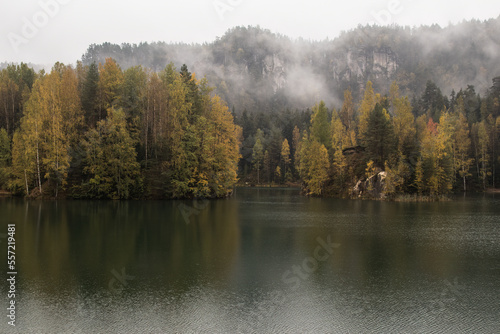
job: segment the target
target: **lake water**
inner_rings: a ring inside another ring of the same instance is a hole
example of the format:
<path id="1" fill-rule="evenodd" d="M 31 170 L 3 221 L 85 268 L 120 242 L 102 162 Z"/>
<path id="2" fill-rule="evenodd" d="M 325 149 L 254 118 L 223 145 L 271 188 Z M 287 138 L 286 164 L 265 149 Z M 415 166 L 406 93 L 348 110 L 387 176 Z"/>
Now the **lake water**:
<path id="1" fill-rule="evenodd" d="M 437 203 L 402 203 L 309 198 L 301 197 L 296 189 L 240 189 L 232 198 L 207 202 L 175 201 L 130 201 L 124 202 L 70 201 L 26 201 L 18 199 L 0 199 L 0 245 L 3 259 L 0 263 L 2 310 L 1 333 L 500 333 L 500 197 L 496 195 L 478 195 Z M 16 223 L 16 328 L 7 325 L 7 227 L 9 223 Z"/>

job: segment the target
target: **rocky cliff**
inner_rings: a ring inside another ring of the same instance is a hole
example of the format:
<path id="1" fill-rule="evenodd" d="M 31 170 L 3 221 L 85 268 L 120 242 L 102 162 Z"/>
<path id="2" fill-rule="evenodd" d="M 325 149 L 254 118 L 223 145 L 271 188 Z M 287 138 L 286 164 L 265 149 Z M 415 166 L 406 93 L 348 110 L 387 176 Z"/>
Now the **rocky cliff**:
<path id="1" fill-rule="evenodd" d="M 196 45 L 158 43 L 120 46 L 107 43 L 100 45 L 92 45 L 82 59 L 84 64 L 104 61 L 106 57 L 113 57 L 124 68 L 140 64 L 158 71 L 171 62 L 179 68 L 184 62 L 198 77 L 205 76 L 229 104 L 240 111 L 244 109 L 271 111 L 277 108 L 308 108 L 321 99 L 339 108 L 345 88 L 351 89 L 355 100 L 360 98 L 367 80 L 372 80 L 375 90 L 383 94 L 387 93 L 391 82 L 397 80 L 402 94 L 421 95 L 428 80 L 433 80 L 447 95 L 454 89 L 466 88 L 468 84 L 476 86 L 476 91 L 483 92 L 488 88 L 493 77 L 500 75 L 500 64 L 497 59 L 500 52 L 500 17 L 485 22 L 471 21 L 444 28 L 434 26 L 415 29 L 400 27 L 360 27 L 352 31 L 344 33 L 335 39 L 318 42 L 291 39 L 260 28 L 250 27 L 238 27 L 230 30 L 223 36 L 210 44 Z"/>
<path id="2" fill-rule="evenodd" d="M 351 197 L 356 198 L 385 199 L 385 182 L 387 175 L 385 171 L 381 171 L 363 180 L 359 180 L 353 188 L 351 193 Z"/>

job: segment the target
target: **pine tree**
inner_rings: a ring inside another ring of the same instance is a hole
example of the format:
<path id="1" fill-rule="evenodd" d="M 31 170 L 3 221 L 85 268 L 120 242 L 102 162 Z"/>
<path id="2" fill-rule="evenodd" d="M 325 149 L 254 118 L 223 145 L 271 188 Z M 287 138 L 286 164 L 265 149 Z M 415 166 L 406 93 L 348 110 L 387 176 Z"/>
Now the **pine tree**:
<path id="1" fill-rule="evenodd" d="M 265 150 L 263 160 L 263 170 L 265 174 L 267 183 L 271 183 L 271 163 L 270 156 L 268 150 Z"/>
<path id="2" fill-rule="evenodd" d="M 408 158 L 410 157 L 415 149 L 416 132 L 414 116 L 411 111 L 412 110 L 411 105 L 407 97 L 401 98 L 393 98 L 393 107 L 394 115 L 393 119 L 395 139 L 397 142 L 397 147 L 399 155 Z"/>
<path id="3" fill-rule="evenodd" d="M 345 92 L 344 90 L 344 99 L 342 107 L 340 113 L 339 112 L 340 119 L 348 133 L 349 131 L 354 130 L 355 120 L 355 111 L 353 101 L 352 94 L 350 90 L 346 90 Z M 348 146 L 352 146 L 352 142 L 351 144 L 348 144 Z"/>
<path id="4" fill-rule="evenodd" d="M 280 166 L 276 166 L 275 173 L 275 179 L 278 180 L 278 184 L 282 183 L 280 182 L 282 175 L 281 169 Z"/>
<path id="5" fill-rule="evenodd" d="M 99 74 L 99 69 L 96 63 L 91 63 L 88 67 L 84 77 L 83 86 L 81 92 L 81 96 L 82 108 L 85 114 L 85 121 L 88 127 L 94 127 L 99 119 L 99 103 L 98 96 Z"/>
<path id="6" fill-rule="evenodd" d="M 259 137 L 257 139 L 253 147 L 252 155 L 252 159 L 255 169 L 256 167 L 257 173 L 257 183 L 260 184 L 260 171 L 262 163 L 263 157 L 263 146 Z"/>
<path id="7" fill-rule="evenodd" d="M 83 143 L 86 155 L 84 172 L 89 176 L 87 183 L 84 188 L 90 198 L 126 199 L 130 198 L 140 185 L 140 167 L 136 159 L 135 142 L 128 132 L 125 113 L 119 109 L 110 108 L 108 116 L 105 120 L 99 121 L 96 129 L 89 130 Z"/>
<path id="8" fill-rule="evenodd" d="M 147 72 L 140 66 L 130 68 L 125 71 L 120 100 L 120 104 L 126 115 L 129 131 L 135 140 L 139 140 L 140 134 L 141 118 L 145 110 L 145 106 L 147 83 Z"/>
<path id="9" fill-rule="evenodd" d="M 281 160 L 282 160 L 284 164 L 284 169 L 285 177 L 286 179 L 289 174 L 288 165 L 289 165 L 291 161 L 290 156 L 290 147 L 288 143 L 288 140 L 285 138 L 282 144 L 281 155 Z"/>
<path id="10" fill-rule="evenodd" d="M 343 151 L 338 149 L 334 152 L 332 165 L 334 180 L 334 185 L 336 188 L 337 193 L 341 194 L 344 190 L 344 186 L 346 181 L 346 173 L 347 163 L 346 158 L 342 152 Z"/>
<path id="11" fill-rule="evenodd" d="M 328 152 L 324 145 L 316 141 L 313 141 L 310 146 L 310 150 L 308 167 L 307 176 L 307 186 L 309 195 L 321 195 L 323 191 L 323 184 L 327 181 L 328 177 L 328 171 L 330 167 Z"/>
<path id="12" fill-rule="evenodd" d="M 200 171 L 203 177 L 207 176 L 208 192 L 200 193 L 204 197 L 210 196 L 221 197 L 226 196 L 234 184 L 237 180 L 237 163 L 240 157 L 239 150 L 241 132 L 241 128 L 235 125 L 233 117 L 225 103 L 217 95 L 209 100 L 207 109 L 203 112 L 205 116 L 199 116 L 198 119 L 201 125 L 206 120 L 207 127 L 197 127 L 201 150 L 198 155 L 199 166 L 198 171 Z M 209 95 L 208 91 L 201 98 Z"/>
<path id="13" fill-rule="evenodd" d="M 105 64 L 99 64 L 99 71 L 98 94 L 99 101 L 98 112 L 98 119 L 102 120 L 106 118 L 107 110 L 120 102 L 121 95 L 121 91 L 124 79 L 123 73 L 116 61 L 111 58 L 106 58 Z"/>
<path id="14" fill-rule="evenodd" d="M 482 188 L 486 189 L 488 184 L 487 179 L 490 174 L 490 168 L 489 164 L 490 158 L 488 153 L 489 145 L 488 134 L 486 124 L 484 120 L 477 124 L 477 138 L 478 146 L 479 150 L 477 158 L 476 158 L 479 164 L 479 173 L 482 183 Z"/>
<path id="15" fill-rule="evenodd" d="M 300 148 L 299 149 L 300 137 L 300 131 L 296 124 L 292 132 L 292 145 L 291 152 L 293 152 L 291 156 L 293 157 L 293 167 L 291 167 L 295 170 L 293 171 L 294 176 L 297 171 L 296 169 L 298 152 L 299 152 Z"/>
<path id="16" fill-rule="evenodd" d="M 337 112 L 333 109 L 332 115 L 331 126 L 332 142 L 332 146 L 334 150 L 341 150 L 345 147 L 350 147 L 350 141 L 348 137 L 346 129 Z"/>
<path id="17" fill-rule="evenodd" d="M 458 171 L 459 175 L 463 181 L 463 189 L 465 193 L 467 190 L 467 185 L 466 178 L 471 176 L 470 169 L 473 163 L 473 159 L 470 157 L 471 141 L 469 136 L 469 132 L 467 120 L 464 114 L 460 113 L 458 117 L 454 134 L 454 144 L 455 150 L 454 154 L 455 160 L 455 167 Z"/>
<path id="18" fill-rule="evenodd" d="M 328 111 L 323 100 L 321 102 L 313 107 L 313 114 L 311 118 L 311 128 L 310 133 L 311 139 L 317 141 L 322 144 L 328 149 L 332 148 L 331 147 L 331 139 L 330 126 L 328 118 Z"/>
<path id="19" fill-rule="evenodd" d="M 363 100 L 361 102 L 358 112 L 359 116 L 358 131 L 358 137 L 361 141 L 365 141 L 365 136 L 368 129 L 370 115 L 376 104 L 375 95 L 373 89 L 372 82 L 368 81 L 365 88 Z"/>
<path id="20" fill-rule="evenodd" d="M 394 153 L 394 129 L 389 115 L 385 109 L 380 104 L 376 104 L 375 108 L 370 114 L 368 121 L 368 125 L 365 133 L 363 142 L 366 148 L 369 158 L 373 160 L 378 168 L 383 168 L 387 159 Z"/>

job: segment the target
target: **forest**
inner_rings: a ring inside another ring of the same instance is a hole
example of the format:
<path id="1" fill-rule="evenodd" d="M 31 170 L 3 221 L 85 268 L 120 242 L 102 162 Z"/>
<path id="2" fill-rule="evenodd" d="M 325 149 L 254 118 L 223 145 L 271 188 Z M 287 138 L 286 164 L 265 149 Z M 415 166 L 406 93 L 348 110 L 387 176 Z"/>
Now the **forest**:
<path id="1" fill-rule="evenodd" d="M 6 189 L 15 194 L 38 198 L 80 198 L 103 199 L 224 197 L 230 193 L 237 178 L 241 129 L 234 124 L 233 117 L 226 105 L 212 90 L 205 79 L 198 80 L 184 65 L 179 71 L 171 64 L 158 73 L 138 66 L 123 71 L 110 57 L 105 62 L 84 66 L 80 63 L 74 68 L 57 62 L 49 73 L 36 72 L 25 64 L 8 66 L 0 72 L 0 102 L 2 113 L 0 121 L 0 189 Z"/>
<path id="2" fill-rule="evenodd" d="M 36 72 L 25 64 L 9 66 L 0 72 L 0 188 L 22 196 L 52 198 L 129 199 L 138 198 L 212 198 L 228 196 L 237 182 L 248 185 L 301 185 L 306 195 L 352 197 L 355 185 L 383 172 L 383 195 L 389 199 L 408 194 L 434 198 L 454 192 L 481 191 L 500 186 L 496 173 L 500 165 L 500 77 L 496 77 L 484 97 L 477 93 L 472 85 L 446 96 L 434 82 L 428 81 L 424 92 L 418 97 L 403 96 L 395 81 L 385 95 L 375 92 L 371 81 L 367 82 L 361 99 L 357 102 L 349 89 L 345 90 L 342 105 L 329 107 L 322 101 L 307 109 L 283 109 L 270 113 L 229 110 L 225 102 L 215 94 L 205 78 L 199 80 L 184 64 L 179 71 L 171 63 L 158 73 L 137 65 L 124 71 L 109 57 L 104 63 L 85 65 L 78 61 L 76 68 L 56 62 L 50 73 Z"/>
<path id="3" fill-rule="evenodd" d="M 498 187 L 500 115 L 499 18 L 485 21 L 472 20 L 442 28 L 435 25 L 416 28 L 365 26 L 343 33 L 333 40 L 317 41 L 294 40 L 258 27 L 235 27 L 213 42 L 199 45 L 156 43 L 91 45 L 75 65 L 55 64 L 49 72 L 35 70 L 26 64 L 0 64 L 0 191 L 36 198 L 150 199 L 155 198 L 219 198 L 229 195 L 235 185 L 300 185 L 306 195 L 316 196 L 398 198 L 409 195 L 434 199 L 450 193 L 479 191 Z"/>
<path id="4" fill-rule="evenodd" d="M 361 100 L 367 80 L 371 81 L 375 90 L 385 94 L 393 81 L 397 81 L 402 95 L 421 96 L 429 79 L 446 93 L 473 85 L 478 93 L 484 94 L 491 84 L 491 79 L 500 74 L 500 64 L 497 59 L 500 52 L 500 17 L 483 21 L 475 20 L 465 21 L 443 27 L 436 25 L 418 27 L 362 25 L 332 38 L 318 41 L 301 39 L 294 39 L 260 27 L 234 27 L 213 41 L 201 44 L 191 44 L 156 42 L 133 44 L 128 43 L 118 44 L 107 43 L 90 45 L 81 58 L 84 65 L 104 63 L 106 58 L 111 57 L 124 69 L 140 65 L 159 71 L 172 61 L 177 68 L 185 64 L 200 77 L 206 77 L 218 95 L 239 113 L 244 111 L 272 113 L 282 109 L 306 109 L 323 99 L 328 106 L 342 104 L 345 90 L 349 89 L 355 102 Z"/>
<path id="5" fill-rule="evenodd" d="M 282 184 L 300 182 L 306 194 L 320 196 L 353 197 L 353 189 L 357 184 L 383 172 L 383 197 L 394 199 L 410 194 L 420 197 L 435 199 L 453 192 L 482 191 L 500 185 L 496 173 L 500 165 L 500 153 L 498 149 L 500 137 L 500 77 L 496 77 L 486 95 L 482 98 L 471 85 L 457 93 L 453 91 L 449 97 L 442 94 L 440 89 L 431 81 L 427 82 L 426 88 L 420 97 L 411 99 L 400 94 L 397 83 L 393 82 L 388 93 L 384 95 L 374 92 L 372 83 L 368 81 L 361 101 L 354 101 L 350 90 L 345 90 L 343 104 L 337 108 L 327 108 L 322 100 L 310 110 L 291 112 L 287 110 L 271 117 L 263 113 L 248 114 L 244 112 L 236 121 L 243 128 L 242 160 L 240 164 L 241 177 L 249 183 L 273 183 Z M 366 190 L 363 197 L 380 197 L 380 195 Z M 366 188 L 374 185 L 370 182 Z"/>

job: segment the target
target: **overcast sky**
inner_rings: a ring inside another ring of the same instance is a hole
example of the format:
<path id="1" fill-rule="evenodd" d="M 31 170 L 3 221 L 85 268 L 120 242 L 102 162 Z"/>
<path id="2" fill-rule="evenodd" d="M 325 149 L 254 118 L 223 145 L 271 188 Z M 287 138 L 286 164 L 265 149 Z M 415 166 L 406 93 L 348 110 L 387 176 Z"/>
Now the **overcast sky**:
<path id="1" fill-rule="evenodd" d="M 283 1 L 261 0 L 143 0 L 139 1 L 113 0 L 3 0 L 0 6 L 0 61 L 29 62 L 37 64 L 52 64 L 57 61 L 74 64 L 92 43 L 133 43 L 158 41 L 198 43 L 209 42 L 222 35 L 230 28 L 239 25 L 257 25 L 294 38 L 299 37 L 317 40 L 336 37 L 341 31 L 355 28 L 358 24 L 377 23 L 381 25 L 394 24 L 416 26 L 436 23 L 442 26 L 474 18 L 483 20 L 498 17 L 500 13 L 498 0 L 461 1 L 413 0 L 339 0 L 289 0 Z"/>

